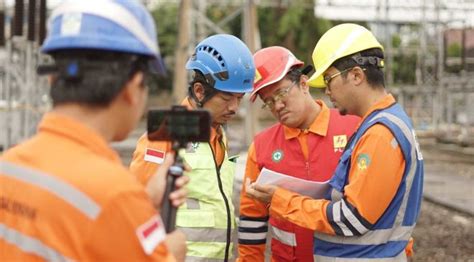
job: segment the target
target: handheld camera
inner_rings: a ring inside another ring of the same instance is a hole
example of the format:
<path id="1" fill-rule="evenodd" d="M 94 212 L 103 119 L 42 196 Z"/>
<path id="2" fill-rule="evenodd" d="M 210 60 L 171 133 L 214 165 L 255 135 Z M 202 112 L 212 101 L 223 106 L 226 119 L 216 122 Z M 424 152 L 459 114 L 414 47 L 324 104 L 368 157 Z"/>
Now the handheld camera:
<path id="1" fill-rule="evenodd" d="M 179 150 L 186 147 L 189 142 L 205 142 L 209 141 L 210 135 L 211 118 L 209 112 L 205 110 L 195 110 L 189 111 L 183 106 L 172 106 L 172 109 L 155 109 L 148 112 L 147 128 L 148 138 L 151 141 L 171 141 L 173 150 L 175 154 L 174 164 L 170 167 L 166 181 L 166 187 L 164 197 L 162 204 L 161 213 L 167 234 L 175 229 L 176 215 L 177 209 L 172 204 L 168 197 L 171 192 L 175 190 L 175 180 L 182 175 L 184 170 L 183 159 L 178 155 Z"/>

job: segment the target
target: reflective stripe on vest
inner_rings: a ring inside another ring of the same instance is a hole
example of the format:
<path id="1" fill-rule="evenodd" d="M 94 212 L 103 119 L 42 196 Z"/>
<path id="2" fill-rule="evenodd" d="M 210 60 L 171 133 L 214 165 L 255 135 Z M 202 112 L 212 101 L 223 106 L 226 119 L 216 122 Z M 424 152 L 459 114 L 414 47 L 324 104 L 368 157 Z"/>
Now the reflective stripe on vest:
<path id="1" fill-rule="evenodd" d="M 0 239 L 2 239 L 6 242 L 10 244 L 27 253 L 33 254 L 38 256 L 47 261 L 72 261 L 72 259 L 68 258 L 57 251 L 50 247 L 49 247 L 39 240 L 30 236 L 28 236 L 12 228 L 10 228 L 0 222 Z"/>
<path id="2" fill-rule="evenodd" d="M 351 262 L 376 262 L 380 261 L 385 262 L 403 262 L 407 261 L 406 253 L 402 252 L 395 257 L 387 258 L 342 258 L 330 257 L 314 255 L 314 261 L 321 262 Z"/>
<path id="3" fill-rule="evenodd" d="M 186 202 L 186 207 L 189 209 L 200 209 L 199 201 L 196 199 L 191 198 L 187 198 L 185 204 Z"/>
<path id="4" fill-rule="evenodd" d="M 272 237 L 283 243 L 289 246 L 295 247 L 297 246 L 296 237 L 295 233 L 282 230 L 274 226 L 271 226 Z"/>
<path id="5" fill-rule="evenodd" d="M 189 262 L 222 262 L 222 259 L 215 259 L 199 257 L 187 256 L 186 255 L 186 260 L 184 261 Z"/>
<path id="6" fill-rule="evenodd" d="M 3 161 L 0 161 L 0 175 L 4 176 L 27 183 L 42 189 L 54 195 L 60 199 L 66 202 L 80 211 L 86 216 L 91 219 L 95 219 L 101 211 L 101 209 L 99 205 L 87 195 L 76 188 L 58 178 L 42 172 Z"/>
<path id="7" fill-rule="evenodd" d="M 183 228 L 185 227 L 180 227 L 180 231 L 182 231 L 186 236 L 186 240 L 188 241 L 205 242 L 225 242 L 227 234 L 227 230 L 225 229 L 207 228 L 189 228 L 191 227 Z"/>
<path id="8" fill-rule="evenodd" d="M 378 245 L 383 244 L 390 241 L 408 241 L 410 237 L 411 233 L 415 226 L 401 226 L 394 229 L 381 229 L 372 231 L 368 231 L 366 234 L 356 237 L 334 236 L 320 233 L 314 234 L 318 239 L 323 240 L 328 242 L 344 244 L 354 244 L 354 245 L 362 243 L 369 245 Z"/>

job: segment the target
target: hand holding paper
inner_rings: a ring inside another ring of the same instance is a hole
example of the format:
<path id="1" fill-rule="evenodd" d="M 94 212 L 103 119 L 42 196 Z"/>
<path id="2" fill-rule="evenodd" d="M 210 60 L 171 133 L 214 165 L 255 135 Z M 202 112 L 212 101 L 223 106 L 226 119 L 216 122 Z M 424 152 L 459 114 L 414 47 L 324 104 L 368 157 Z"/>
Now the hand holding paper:
<path id="1" fill-rule="evenodd" d="M 306 180 L 290 176 L 267 169 L 263 168 L 260 173 L 260 174 L 255 183 L 257 185 L 273 185 L 281 187 L 290 191 L 294 192 L 317 199 L 322 199 L 325 195 L 329 188 L 329 180 L 324 182 L 318 182 Z"/>

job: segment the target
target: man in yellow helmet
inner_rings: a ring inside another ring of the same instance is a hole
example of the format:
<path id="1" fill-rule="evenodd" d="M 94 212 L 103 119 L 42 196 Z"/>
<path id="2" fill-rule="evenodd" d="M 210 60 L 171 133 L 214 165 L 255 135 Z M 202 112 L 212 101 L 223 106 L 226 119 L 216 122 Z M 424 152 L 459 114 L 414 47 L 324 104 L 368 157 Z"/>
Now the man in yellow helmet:
<path id="1" fill-rule="evenodd" d="M 342 24 L 332 28 L 321 37 L 314 50 L 312 58 L 317 70 L 308 81 L 309 85 L 315 87 L 326 87 L 326 93 L 336 108 L 343 114 L 357 115 L 362 118 L 361 124 L 346 146 L 335 172 L 330 182 L 331 188 L 326 200 L 316 200 L 273 186 L 246 185 L 248 195 L 270 205 L 270 214 L 287 220 L 300 226 L 314 230 L 314 259 L 318 261 L 332 261 L 338 259 L 356 261 L 379 260 L 406 261 L 405 249 L 408 244 L 419 214 L 422 194 L 423 174 L 423 160 L 410 119 L 392 95 L 388 94 L 384 87 L 383 64 L 383 48 L 370 31 L 363 27 L 355 24 Z"/>

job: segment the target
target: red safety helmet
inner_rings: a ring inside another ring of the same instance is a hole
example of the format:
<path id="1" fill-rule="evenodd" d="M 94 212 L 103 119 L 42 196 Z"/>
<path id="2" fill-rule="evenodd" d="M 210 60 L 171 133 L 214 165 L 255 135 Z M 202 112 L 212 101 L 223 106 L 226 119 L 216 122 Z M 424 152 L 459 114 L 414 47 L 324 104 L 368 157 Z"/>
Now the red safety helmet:
<path id="1" fill-rule="evenodd" d="M 279 81 L 294 67 L 302 67 L 304 63 L 296 58 L 288 49 L 278 46 L 271 46 L 273 47 L 264 48 L 258 51 L 253 55 L 256 71 L 252 92 L 250 97 L 250 101 L 254 102 L 259 91 L 263 88 Z"/>

